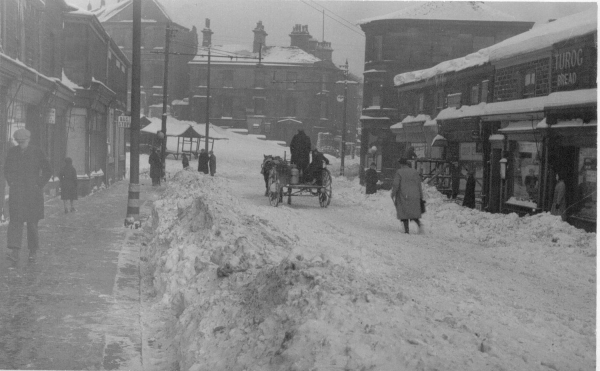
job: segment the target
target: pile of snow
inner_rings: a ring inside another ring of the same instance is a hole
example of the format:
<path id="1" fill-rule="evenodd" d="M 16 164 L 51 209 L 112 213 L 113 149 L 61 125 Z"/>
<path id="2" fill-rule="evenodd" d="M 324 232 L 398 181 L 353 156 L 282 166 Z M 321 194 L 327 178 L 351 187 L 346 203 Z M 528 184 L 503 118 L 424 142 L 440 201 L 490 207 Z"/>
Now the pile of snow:
<path id="1" fill-rule="evenodd" d="M 167 160 L 167 169 L 174 174 L 153 206 L 152 218 L 146 226 L 148 243 L 141 253 L 151 272 L 156 296 L 154 310 L 168 310 L 173 316 L 157 342 L 174 350 L 172 362 L 181 370 L 303 370 L 336 369 L 359 370 L 434 369 L 472 370 L 495 369 L 590 369 L 595 363 L 594 311 L 596 235 L 578 230 L 547 213 L 518 219 L 516 215 L 490 214 L 458 206 L 430 187 L 423 187 L 428 210 L 422 218 L 427 234 L 401 234 L 388 190 L 366 196 L 357 179 L 336 176 L 340 160 L 332 158 L 333 198 L 330 206 L 323 210 L 314 198 L 294 199 L 292 205 L 269 206 L 259 170 L 263 154 L 283 155 L 289 148 L 218 128 L 214 129 L 230 140 L 216 142 L 217 174 L 213 177 L 192 170 L 182 171 L 180 161 Z M 358 159 L 347 160 L 347 168 L 357 166 Z"/>

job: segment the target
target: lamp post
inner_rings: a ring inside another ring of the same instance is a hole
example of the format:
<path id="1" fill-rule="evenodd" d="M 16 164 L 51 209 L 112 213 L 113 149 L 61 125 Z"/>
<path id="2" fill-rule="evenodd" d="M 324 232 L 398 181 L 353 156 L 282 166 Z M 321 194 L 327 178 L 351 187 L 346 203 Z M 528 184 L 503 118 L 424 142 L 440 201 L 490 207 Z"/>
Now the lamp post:
<path id="1" fill-rule="evenodd" d="M 344 176 L 345 166 L 345 160 L 346 138 L 347 112 L 347 102 L 348 82 L 349 84 L 348 77 L 349 72 L 348 67 L 348 63 L 347 59 L 345 65 L 339 66 L 343 68 L 344 78 L 344 96 L 343 100 L 344 104 L 343 111 L 343 117 L 341 139 L 341 153 L 340 172 L 340 176 Z"/>

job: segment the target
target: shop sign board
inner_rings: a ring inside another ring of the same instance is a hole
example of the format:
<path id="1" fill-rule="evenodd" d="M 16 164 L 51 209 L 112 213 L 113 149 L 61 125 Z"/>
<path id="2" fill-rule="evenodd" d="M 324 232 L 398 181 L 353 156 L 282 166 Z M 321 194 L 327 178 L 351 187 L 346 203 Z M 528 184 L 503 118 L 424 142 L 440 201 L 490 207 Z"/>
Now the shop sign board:
<path id="1" fill-rule="evenodd" d="M 131 116 L 122 115 L 117 117 L 117 126 L 120 128 L 130 128 L 131 122 Z"/>
<path id="2" fill-rule="evenodd" d="M 552 83 L 553 91 L 565 91 L 579 89 L 591 88 L 594 81 L 595 77 L 591 78 L 591 74 L 596 62 L 596 56 L 593 47 L 585 40 L 569 44 L 563 47 L 559 47 L 554 50 L 551 60 L 552 66 Z"/>

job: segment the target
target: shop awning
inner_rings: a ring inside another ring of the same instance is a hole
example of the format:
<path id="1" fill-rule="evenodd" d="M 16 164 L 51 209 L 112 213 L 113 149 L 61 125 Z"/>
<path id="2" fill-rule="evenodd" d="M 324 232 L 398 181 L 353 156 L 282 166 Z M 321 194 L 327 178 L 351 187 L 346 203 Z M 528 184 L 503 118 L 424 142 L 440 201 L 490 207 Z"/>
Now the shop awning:
<path id="1" fill-rule="evenodd" d="M 459 108 L 449 107 L 441 111 L 434 120 L 453 120 L 458 119 L 479 117 L 484 121 L 497 121 L 503 119 L 514 119 L 543 116 L 544 109 L 548 100 L 548 96 L 489 103 L 482 103 L 472 106 L 462 106 Z"/>
<path id="2" fill-rule="evenodd" d="M 597 89 L 582 89 L 578 90 L 559 92 L 555 92 L 548 95 L 546 105 L 545 103 L 545 108 L 561 108 L 577 106 L 582 106 L 597 105 Z"/>
<path id="3" fill-rule="evenodd" d="M 551 126 L 552 129 L 567 128 L 578 128 L 597 127 L 597 121 L 592 119 L 589 123 L 584 123 L 582 119 L 576 119 L 574 120 L 560 120 L 555 124 Z M 549 128 L 545 118 L 537 124 L 536 129 L 545 129 Z"/>
<path id="4" fill-rule="evenodd" d="M 434 138 L 431 145 L 433 147 L 443 147 L 447 146 L 448 143 L 446 139 L 442 136 L 438 134 Z"/>
<path id="5" fill-rule="evenodd" d="M 498 130 L 499 132 L 504 133 L 530 132 L 535 131 L 538 123 L 537 121 L 533 121 L 510 121 L 507 126 Z"/>

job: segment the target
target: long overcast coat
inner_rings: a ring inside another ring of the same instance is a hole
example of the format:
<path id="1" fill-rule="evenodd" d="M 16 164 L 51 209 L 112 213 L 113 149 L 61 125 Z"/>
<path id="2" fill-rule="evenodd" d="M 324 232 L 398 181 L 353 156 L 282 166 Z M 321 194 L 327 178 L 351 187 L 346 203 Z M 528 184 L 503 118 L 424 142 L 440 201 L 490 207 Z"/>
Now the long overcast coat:
<path id="1" fill-rule="evenodd" d="M 395 204 L 397 213 L 397 217 L 399 220 L 406 219 L 419 219 L 421 216 L 421 210 L 420 201 L 423 197 L 421 185 L 421 179 L 419 173 L 414 169 L 407 167 L 403 167 L 396 171 L 393 183 L 391 196 L 395 198 Z"/>
<path id="2" fill-rule="evenodd" d="M 305 170 L 309 164 L 310 160 L 311 144 L 310 138 L 306 135 L 304 131 L 300 131 L 295 135 L 294 135 L 291 141 L 290 146 L 291 157 L 290 161 L 292 164 L 296 164 L 299 170 Z"/>
<path id="3" fill-rule="evenodd" d="M 43 151 L 37 147 L 30 145 L 23 151 L 19 146 L 10 148 L 7 155 L 4 170 L 5 177 L 9 186 L 9 207 L 10 219 L 14 221 L 29 222 L 36 222 L 44 218 L 44 207 L 43 188 L 51 177 L 52 173 L 50 164 Z"/>

